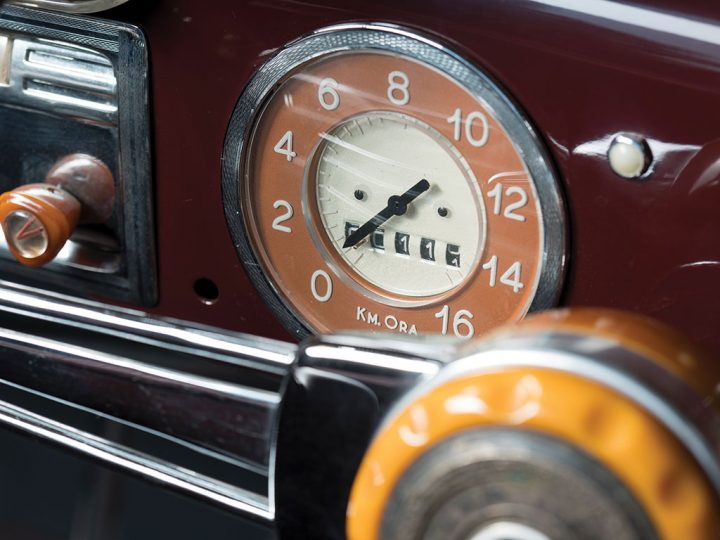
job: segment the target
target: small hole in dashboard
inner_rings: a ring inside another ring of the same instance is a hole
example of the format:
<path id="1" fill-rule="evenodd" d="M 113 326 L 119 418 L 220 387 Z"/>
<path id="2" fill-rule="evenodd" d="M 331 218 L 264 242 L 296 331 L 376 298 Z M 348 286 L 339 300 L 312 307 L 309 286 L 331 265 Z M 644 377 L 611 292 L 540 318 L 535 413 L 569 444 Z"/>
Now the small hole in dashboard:
<path id="1" fill-rule="evenodd" d="M 207 305 L 210 305 L 215 303 L 219 297 L 219 290 L 215 282 L 207 278 L 201 278 L 196 280 L 193 287 L 195 293 L 202 302 Z"/>

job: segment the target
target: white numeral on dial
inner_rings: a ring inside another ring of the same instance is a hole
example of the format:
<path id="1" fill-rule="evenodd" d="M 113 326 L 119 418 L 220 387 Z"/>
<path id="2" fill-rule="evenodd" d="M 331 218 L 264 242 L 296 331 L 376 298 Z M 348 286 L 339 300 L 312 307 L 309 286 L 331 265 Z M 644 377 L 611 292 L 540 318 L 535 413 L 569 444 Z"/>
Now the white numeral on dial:
<path id="1" fill-rule="evenodd" d="M 283 200 L 277 200 L 272 204 L 275 209 L 281 208 L 285 208 L 285 212 L 274 219 L 272 223 L 272 228 L 278 231 L 287 233 L 291 233 L 292 229 L 288 226 L 282 225 L 281 224 L 293 217 L 294 213 L 293 208 L 287 201 Z"/>
<path id="2" fill-rule="evenodd" d="M 528 196 L 524 189 L 516 186 L 511 186 L 505 190 L 504 194 L 509 199 L 513 194 L 520 197 L 507 205 L 502 213 L 504 217 L 514 220 L 524 222 L 527 218 L 514 212 L 524 206 L 528 203 Z M 495 199 L 493 210 L 495 215 L 500 215 L 502 208 L 503 187 L 501 183 L 497 183 L 493 189 L 488 192 L 488 196 Z"/>
<path id="3" fill-rule="evenodd" d="M 511 265 L 505 273 L 501 276 L 500 281 L 501 283 L 512 287 L 514 293 L 518 293 L 525 285 L 520 281 L 521 269 L 521 263 L 517 261 Z"/>
<path id="4" fill-rule="evenodd" d="M 337 90 L 339 86 L 336 80 L 332 78 L 326 78 L 321 80 L 318 89 L 318 98 L 321 105 L 325 110 L 332 111 L 337 109 L 340 103 L 340 97 Z"/>
<path id="5" fill-rule="evenodd" d="M 331 298 L 333 290 L 333 283 L 331 278 L 328 273 L 322 270 L 316 270 L 312 275 L 310 282 L 311 290 L 313 297 L 320 302 L 327 302 Z M 324 295 L 319 293 L 317 283 L 320 278 L 325 282 L 324 290 L 325 289 Z"/>
<path id="6" fill-rule="evenodd" d="M 470 338 L 475 334 L 475 329 L 470 320 L 474 317 L 470 311 L 462 309 L 463 310 L 458 310 L 453 318 L 453 332 L 455 336 L 462 338 Z M 434 314 L 435 318 L 442 319 L 442 334 L 447 336 L 450 316 L 450 309 L 448 305 L 444 305 L 440 311 Z"/>
<path id="7" fill-rule="evenodd" d="M 477 147 L 482 147 L 487 143 L 489 136 L 489 126 L 487 118 L 482 112 L 476 111 L 470 112 L 464 120 L 461 109 L 457 108 L 452 116 L 447 118 L 448 123 L 454 124 L 454 139 L 460 142 L 462 135 L 462 125 L 465 125 L 464 133 L 466 138 L 471 145 Z M 475 137 L 473 127 L 477 122 L 481 127 L 481 133 L 480 137 Z"/>
<path id="8" fill-rule="evenodd" d="M 388 85 L 387 96 L 390 102 L 399 106 L 403 106 L 409 103 L 410 98 L 409 87 L 409 78 L 406 73 L 399 71 L 393 71 L 388 74 Z"/>
<path id="9" fill-rule="evenodd" d="M 513 292 L 517 293 L 525 286 L 521 281 L 521 273 L 522 267 L 520 262 L 516 261 L 504 272 L 500 278 L 500 283 L 509 286 L 513 288 Z M 481 266 L 482 268 L 490 271 L 489 283 L 492 288 L 496 285 L 498 264 L 498 258 L 494 254 L 489 261 Z"/>
<path id="10" fill-rule="evenodd" d="M 295 158 L 297 154 L 293 150 L 293 135 L 292 131 L 288 130 L 280 139 L 274 147 L 275 152 L 286 156 L 287 161 L 291 162 Z"/>
<path id="11" fill-rule="evenodd" d="M 482 265 L 482 269 L 490 270 L 489 283 L 490 286 L 493 287 L 496 285 L 497 267 L 497 256 L 493 255 L 490 260 Z"/>

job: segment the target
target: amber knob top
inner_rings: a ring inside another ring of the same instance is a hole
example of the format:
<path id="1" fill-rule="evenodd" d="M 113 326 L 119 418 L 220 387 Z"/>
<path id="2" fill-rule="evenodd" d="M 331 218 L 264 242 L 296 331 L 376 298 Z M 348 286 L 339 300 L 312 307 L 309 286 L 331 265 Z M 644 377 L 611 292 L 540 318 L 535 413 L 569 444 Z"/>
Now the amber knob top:
<path id="1" fill-rule="evenodd" d="M 76 227 L 81 211 L 81 203 L 71 194 L 60 187 L 49 184 L 27 184 L 0 195 L 0 222 L 10 251 L 18 261 L 27 266 L 40 266 L 52 260 L 60 251 Z"/>

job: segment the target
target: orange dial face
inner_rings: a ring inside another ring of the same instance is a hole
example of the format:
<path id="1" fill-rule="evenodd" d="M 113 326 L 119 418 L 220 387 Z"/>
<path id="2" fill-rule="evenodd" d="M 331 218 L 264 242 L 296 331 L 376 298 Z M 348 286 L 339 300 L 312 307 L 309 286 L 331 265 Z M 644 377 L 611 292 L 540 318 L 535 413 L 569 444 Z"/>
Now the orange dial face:
<path id="1" fill-rule="evenodd" d="M 337 51 L 329 50 L 287 70 L 264 95 L 260 108 L 244 119 L 245 142 L 237 173 L 245 239 L 260 269 L 263 286 L 281 300 L 282 319 L 316 332 L 359 330 L 417 335 L 437 333 L 469 338 L 504 322 L 521 318 L 532 308 L 542 287 L 545 300 L 557 292 L 562 264 L 554 261 L 554 281 L 547 278 L 548 255 L 562 250 L 560 245 L 548 250 L 548 241 L 562 244 L 561 235 L 548 236 L 546 213 L 549 198 L 552 218 L 561 220 L 557 190 L 549 167 L 542 168 L 538 185 L 538 157 L 544 159 L 528 127 L 495 87 L 487 85 L 483 75 L 474 88 L 467 84 L 468 73 L 453 76 L 442 61 L 443 50 L 432 50 L 434 56 L 364 47 L 361 39 L 358 47 Z M 340 30 L 338 35 L 351 41 L 363 31 Z"/>

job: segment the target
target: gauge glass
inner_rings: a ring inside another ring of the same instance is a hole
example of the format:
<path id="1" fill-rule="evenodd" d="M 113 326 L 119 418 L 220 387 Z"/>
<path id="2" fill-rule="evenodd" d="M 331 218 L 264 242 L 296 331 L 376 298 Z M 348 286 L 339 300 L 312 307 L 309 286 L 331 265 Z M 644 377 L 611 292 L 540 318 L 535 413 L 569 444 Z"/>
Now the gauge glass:
<path id="1" fill-rule="evenodd" d="M 310 230 L 320 230 L 319 234 L 328 238 L 342 274 L 358 281 L 360 286 L 373 290 L 378 301 L 429 298 L 446 292 L 462 284 L 476 266 L 484 237 L 484 211 L 477 182 L 470 167 L 452 143 L 429 125 L 413 117 L 400 113 L 375 111 L 353 117 L 323 135 L 315 163 L 309 169 L 309 184 L 304 193 L 315 201 L 307 201 L 308 217 L 319 213 L 320 221 L 309 220 Z M 410 203 L 402 216 L 394 215 L 351 248 L 343 247 L 349 236 L 386 206 L 391 198 L 401 194 L 421 180 L 427 180 L 429 188 Z"/>

